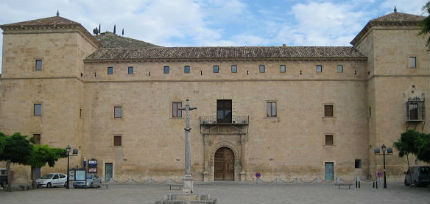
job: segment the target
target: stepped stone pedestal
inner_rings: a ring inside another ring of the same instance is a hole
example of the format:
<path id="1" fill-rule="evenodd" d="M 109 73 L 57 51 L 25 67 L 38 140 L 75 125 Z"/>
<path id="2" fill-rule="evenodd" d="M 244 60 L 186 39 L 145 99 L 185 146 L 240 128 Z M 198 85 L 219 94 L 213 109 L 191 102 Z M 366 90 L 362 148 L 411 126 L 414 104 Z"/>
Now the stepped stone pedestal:
<path id="1" fill-rule="evenodd" d="M 216 203 L 216 199 L 212 199 L 209 194 L 198 194 L 180 193 L 168 193 L 168 194 L 164 196 L 163 200 L 159 201 L 156 201 L 155 204 L 198 204 L 202 203 L 207 204 L 214 204 Z"/>

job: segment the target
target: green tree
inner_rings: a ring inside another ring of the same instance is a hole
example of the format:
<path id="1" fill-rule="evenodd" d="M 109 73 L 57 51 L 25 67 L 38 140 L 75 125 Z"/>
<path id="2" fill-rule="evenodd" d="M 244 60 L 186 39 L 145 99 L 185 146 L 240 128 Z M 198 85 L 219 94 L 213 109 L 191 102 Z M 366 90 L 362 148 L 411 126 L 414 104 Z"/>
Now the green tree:
<path id="1" fill-rule="evenodd" d="M 50 146 L 47 145 L 33 145 L 33 151 L 32 155 L 27 163 L 27 164 L 31 166 L 31 176 L 33 188 L 37 187 L 36 186 L 35 180 L 36 175 L 35 172 L 36 168 L 40 168 L 46 165 L 47 164 L 51 167 L 53 167 L 58 159 L 63 158 L 67 156 L 66 154 L 67 154 L 65 149 L 48 147 Z"/>
<path id="2" fill-rule="evenodd" d="M 419 138 L 420 133 L 413 130 L 409 130 L 401 134 L 401 136 L 397 142 L 394 142 L 393 146 L 397 149 L 399 153 L 399 157 L 401 157 L 406 156 L 408 165 L 408 169 L 410 164 L 409 160 L 409 156 L 410 154 L 414 154 L 414 156 L 417 152 L 417 148 L 418 148 L 416 143 L 418 136 Z"/>
<path id="3" fill-rule="evenodd" d="M 416 155 L 417 155 L 417 159 L 425 162 L 430 163 L 430 134 L 427 134 L 421 133 L 417 139 L 417 143 L 418 147 Z"/>
<path id="4" fill-rule="evenodd" d="M 421 30 L 419 34 L 422 35 L 429 34 L 430 32 L 430 1 L 428 1 L 423 8 L 423 10 L 427 12 L 427 17 L 424 18 L 421 22 L 420 24 Z M 427 40 L 426 46 L 430 46 L 430 35 Z"/>
<path id="5" fill-rule="evenodd" d="M 5 147 L 6 137 L 6 135 L 4 133 L 0 132 L 0 155 L 1 155 Z"/>
<path id="6" fill-rule="evenodd" d="M 29 160 L 32 156 L 33 151 L 32 147 L 31 140 L 29 140 L 24 136 L 19 133 L 14 133 L 14 134 L 10 136 L 5 136 L 2 132 L 2 138 L 4 139 L 1 139 L 4 146 L 3 151 L 0 155 L 0 161 L 6 161 L 6 166 L 8 175 L 8 186 L 7 190 L 11 192 L 11 183 L 10 164 L 13 163 L 22 164 L 26 165 Z"/>

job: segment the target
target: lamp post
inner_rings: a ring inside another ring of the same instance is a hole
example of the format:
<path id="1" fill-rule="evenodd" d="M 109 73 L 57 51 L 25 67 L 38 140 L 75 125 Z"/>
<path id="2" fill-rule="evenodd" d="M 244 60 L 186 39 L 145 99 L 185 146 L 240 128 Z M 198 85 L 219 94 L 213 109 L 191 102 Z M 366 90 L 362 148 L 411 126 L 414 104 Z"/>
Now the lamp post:
<path id="1" fill-rule="evenodd" d="M 70 156 L 77 156 L 78 152 L 78 149 L 74 148 L 76 149 L 73 149 L 72 155 L 70 155 L 70 151 L 71 149 L 70 145 L 67 145 L 66 149 L 67 157 L 67 179 L 66 183 L 67 181 L 66 189 L 69 189 L 69 175 L 70 177 L 69 172 L 69 160 Z"/>
<path id="2" fill-rule="evenodd" d="M 383 170 L 384 188 L 387 188 L 386 175 L 386 155 L 390 155 L 394 152 L 393 151 L 391 147 L 386 147 L 384 143 L 381 147 L 383 159 Z M 379 147 L 376 147 L 374 150 L 375 154 L 377 155 L 381 155 Z"/>

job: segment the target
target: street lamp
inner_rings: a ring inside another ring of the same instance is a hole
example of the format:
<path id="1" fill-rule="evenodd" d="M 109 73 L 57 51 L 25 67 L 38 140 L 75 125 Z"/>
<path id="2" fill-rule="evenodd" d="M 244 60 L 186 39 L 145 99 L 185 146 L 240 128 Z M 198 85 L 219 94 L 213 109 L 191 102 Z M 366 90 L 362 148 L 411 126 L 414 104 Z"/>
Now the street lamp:
<path id="1" fill-rule="evenodd" d="M 78 152 L 78 149 L 75 148 L 74 150 L 73 148 L 72 155 L 70 153 L 71 149 L 70 145 L 67 145 L 66 149 L 67 157 L 67 184 L 66 188 L 69 189 L 69 175 L 70 177 L 69 172 L 69 160 L 70 156 L 77 156 Z"/>
<path id="2" fill-rule="evenodd" d="M 383 165 L 384 173 L 383 171 L 384 183 L 384 188 L 387 188 L 386 177 L 386 162 L 385 155 L 390 155 L 394 152 L 393 151 L 391 147 L 386 147 L 384 143 L 381 147 L 383 158 Z M 377 147 L 374 149 L 374 153 L 377 155 L 381 155 L 379 147 Z"/>

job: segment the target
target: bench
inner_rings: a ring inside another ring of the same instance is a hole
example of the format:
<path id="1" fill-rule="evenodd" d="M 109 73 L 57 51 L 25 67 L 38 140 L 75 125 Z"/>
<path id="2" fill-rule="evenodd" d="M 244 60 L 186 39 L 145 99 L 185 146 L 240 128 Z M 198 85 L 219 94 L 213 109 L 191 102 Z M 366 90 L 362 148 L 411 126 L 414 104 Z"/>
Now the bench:
<path id="1" fill-rule="evenodd" d="M 353 184 L 349 183 L 336 183 L 333 185 L 338 186 L 339 189 L 344 186 L 348 186 L 349 190 Z"/>
<path id="2" fill-rule="evenodd" d="M 182 190 L 183 186 L 182 184 L 169 184 L 169 190 Z"/>

